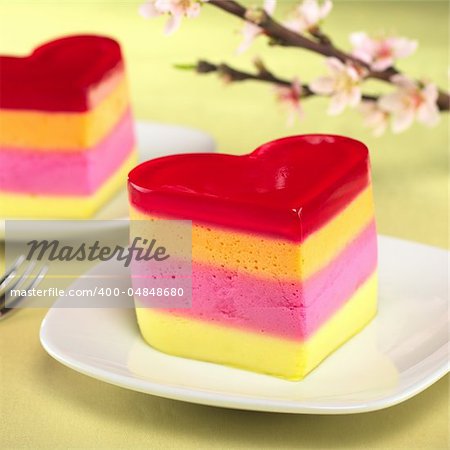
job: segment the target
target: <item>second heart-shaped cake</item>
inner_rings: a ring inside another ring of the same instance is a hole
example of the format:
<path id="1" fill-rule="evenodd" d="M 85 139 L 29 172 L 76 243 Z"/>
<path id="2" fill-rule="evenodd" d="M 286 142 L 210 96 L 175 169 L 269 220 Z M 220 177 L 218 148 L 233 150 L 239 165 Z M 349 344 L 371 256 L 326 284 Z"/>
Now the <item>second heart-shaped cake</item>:
<path id="1" fill-rule="evenodd" d="M 0 56 L 0 168 L 0 214 L 4 217 L 56 218 L 82 218 L 89 217 L 124 184 L 128 171 L 135 162 L 133 124 L 128 95 L 125 71 L 119 43 L 109 37 L 92 35 L 80 35 L 60 38 L 41 45 L 25 57 Z"/>
<path id="2" fill-rule="evenodd" d="M 93 93 L 107 78 L 114 75 L 123 70 L 123 64 L 120 46 L 117 41 L 103 36 L 87 35 L 78 35 L 57 39 L 46 43 L 36 48 L 29 56 L 0 56 L 1 75 L 0 80 L 0 108 L 54 111 L 86 111 L 94 106 L 96 100 Z"/>
<path id="3" fill-rule="evenodd" d="M 148 297 L 136 296 L 137 315 L 142 334 L 149 344 L 168 353 L 245 368 L 290 379 L 301 379 L 332 351 L 363 327 L 376 312 L 376 238 L 368 154 L 364 144 L 346 137 L 326 135 L 306 135 L 285 138 L 265 144 L 248 155 L 194 154 L 170 156 L 143 163 L 129 174 L 129 191 L 132 220 L 186 219 L 192 221 L 192 304 L 190 308 L 154 309 Z M 151 289 L 153 281 L 146 276 L 141 264 L 133 273 L 133 287 Z M 172 281 L 176 288 L 176 276 Z"/>

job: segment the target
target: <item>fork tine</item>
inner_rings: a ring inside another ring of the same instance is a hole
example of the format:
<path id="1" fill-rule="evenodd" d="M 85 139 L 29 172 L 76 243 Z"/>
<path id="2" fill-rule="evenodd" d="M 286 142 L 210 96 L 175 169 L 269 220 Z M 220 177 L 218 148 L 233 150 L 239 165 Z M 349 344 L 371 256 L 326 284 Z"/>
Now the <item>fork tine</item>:
<path id="1" fill-rule="evenodd" d="M 5 300 L 7 293 L 11 291 L 15 287 L 13 287 L 4 293 L 0 299 L 0 313 L 2 317 L 9 311 L 15 308 L 19 302 L 26 298 L 26 295 L 21 295 L 17 297 L 9 303 L 7 307 L 5 305 Z M 48 271 L 48 266 L 43 265 L 36 276 L 24 290 L 28 291 L 38 286 L 45 276 Z M 22 284 L 25 277 L 24 274 L 19 281 Z M 35 263 L 32 267 L 34 268 Z"/>
<path id="2" fill-rule="evenodd" d="M 5 306 L 6 298 L 9 292 L 21 286 L 30 275 L 36 265 L 36 261 L 31 261 L 30 263 L 19 278 L 14 282 L 10 286 L 10 282 L 6 283 L 5 288 L 7 288 L 4 293 L 0 295 L 0 308 L 3 308 Z M 14 274 L 8 279 L 12 280 L 13 279 L 15 274 Z"/>
<path id="3" fill-rule="evenodd" d="M 34 288 L 38 286 L 48 272 L 48 267 L 49 266 L 45 265 L 43 266 L 42 266 L 36 277 L 32 281 L 26 289 L 27 291 Z"/>
<path id="4" fill-rule="evenodd" d="M 0 290 L 4 288 L 5 288 L 8 283 L 8 282 L 14 275 L 25 260 L 25 256 L 24 255 L 20 255 L 9 269 L 4 273 L 0 279 Z"/>
<path id="5" fill-rule="evenodd" d="M 31 261 L 30 263 L 22 274 L 21 277 L 10 286 L 8 287 L 8 291 L 12 291 L 11 290 L 21 286 L 24 282 L 29 276 L 32 272 L 36 265 L 36 261 Z"/>
<path id="6" fill-rule="evenodd" d="M 0 309 L 5 306 L 6 295 L 14 289 L 23 284 L 24 281 L 28 278 L 37 263 L 33 260 L 26 268 L 22 275 L 15 281 L 11 282 L 14 278 L 17 272 L 18 268 L 14 271 L 11 271 L 10 275 L 7 278 L 8 281 L 4 284 L 3 288 L 5 289 L 3 293 L 0 294 Z"/>

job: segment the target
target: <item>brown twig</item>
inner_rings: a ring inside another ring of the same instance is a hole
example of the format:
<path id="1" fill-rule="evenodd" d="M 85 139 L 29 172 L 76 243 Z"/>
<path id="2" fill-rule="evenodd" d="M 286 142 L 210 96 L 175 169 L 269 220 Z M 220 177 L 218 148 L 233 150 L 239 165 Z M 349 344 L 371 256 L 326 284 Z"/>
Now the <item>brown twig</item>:
<path id="1" fill-rule="evenodd" d="M 276 76 L 266 69 L 261 71 L 259 69 L 258 73 L 252 73 L 236 69 L 224 63 L 218 64 L 214 64 L 205 60 L 199 60 L 196 66 L 196 71 L 200 74 L 217 73 L 222 76 L 226 77 L 229 82 L 240 82 L 248 80 L 260 81 L 280 86 L 284 86 L 288 87 L 292 86 L 293 82 L 289 80 L 280 78 Z M 318 95 L 311 91 L 308 85 L 302 84 L 301 98 L 306 98 Z M 379 96 L 371 95 L 363 95 L 361 99 L 368 101 L 376 101 Z"/>
<path id="2" fill-rule="evenodd" d="M 257 24 L 271 40 L 272 44 L 289 47 L 296 47 L 308 50 L 327 57 L 334 57 L 344 62 L 351 61 L 367 70 L 367 78 L 371 78 L 383 81 L 388 83 L 392 83 L 391 79 L 393 75 L 400 74 L 400 71 L 393 66 L 383 71 L 374 71 L 364 62 L 341 50 L 333 44 L 330 38 L 317 29 L 311 35 L 317 39 L 314 40 L 288 29 L 262 10 Z M 208 4 L 212 5 L 246 21 L 249 21 L 248 16 L 249 10 L 234 0 L 209 0 Z M 437 101 L 438 108 L 442 111 L 450 111 L 450 95 L 440 89 Z"/>

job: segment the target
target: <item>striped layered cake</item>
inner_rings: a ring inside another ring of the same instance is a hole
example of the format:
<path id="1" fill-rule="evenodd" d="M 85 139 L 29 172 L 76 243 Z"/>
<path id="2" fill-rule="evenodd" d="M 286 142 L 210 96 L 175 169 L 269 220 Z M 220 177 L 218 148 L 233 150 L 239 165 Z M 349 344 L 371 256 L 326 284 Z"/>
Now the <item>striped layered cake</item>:
<path id="1" fill-rule="evenodd" d="M 128 95 L 124 64 L 119 44 L 115 40 L 101 36 L 82 35 L 61 38 L 44 44 L 25 57 L 0 56 L 0 213 L 1 217 L 82 218 L 90 216 L 121 187 L 125 186 L 127 174 L 135 162 L 133 127 Z"/>
<path id="2" fill-rule="evenodd" d="M 144 339 L 156 349 L 174 355 L 227 365 L 293 380 L 300 380 L 342 344 L 362 329 L 377 313 L 377 247 L 368 150 L 362 143 L 346 137 L 323 135 L 303 135 L 273 141 L 244 156 L 220 154 L 198 154 L 169 156 L 140 164 L 129 174 L 129 193 L 132 219 L 139 220 L 181 219 L 192 221 L 192 304 L 190 308 L 146 308 L 136 299 L 138 323 Z"/>

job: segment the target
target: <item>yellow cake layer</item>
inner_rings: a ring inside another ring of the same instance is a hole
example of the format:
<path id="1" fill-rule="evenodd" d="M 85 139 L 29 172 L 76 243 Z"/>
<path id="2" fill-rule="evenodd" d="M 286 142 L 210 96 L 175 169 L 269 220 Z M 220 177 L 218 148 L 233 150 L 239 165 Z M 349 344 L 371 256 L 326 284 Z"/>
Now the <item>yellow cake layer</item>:
<path id="1" fill-rule="evenodd" d="M 27 218 L 78 219 L 89 218 L 118 191 L 126 188 L 126 183 L 128 172 L 136 165 L 137 157 L 135 150 L 132 153 L 116 172 L 91 196 L 38 196 L 0 192 L 0 216 L 4 218 Z"/>
<path id="2" fill-rule="evenodd" d="M 372 190 L 370 186 L 363 191 L 341 212 L 300 244 L 284 240 L 258 235 L 254 235 L 239 231 L 222 229 L 212 226 L 194 224 L 192 228 L 192 259 L 197 262 L 219 266 L 223 265 L 228 268 L 275 280 L 304 280 L 321 268 L 326 266 L 335 256 L 373 220 L 374 212 Z M 158 220 L 132 207 L 130 213 L 132 220 Z"/>
<path id="3" fill-rule="evenodd" d="M 122 116 L 129 103 L 129 98 L 126 78 L 123 76 L 111 93 L 96 107 L 89 111 L 81 113 L 73 112 L 55 112 L 12 110 L 0 109 L 0 146 L 37 150 L 86 150 L 98 143 L 109 132 Z"/>
<path id="4" fill-rule="evenodd" d="M 336 313 L 311 337 L 304 342 L 279 338 L 209 323 L 181 316 L 176 316 L 162 310 L 138 307 L 136 311 L 139 327 L 146 342 L 155 348 L 168 354 L 226 365 L 272 375 L 291 380 L 300 380 L 318 365 L 322 360 L 359 331 L 375 316 L 377 307 L 377 277 L 374 273 L 354 294 L 344 306 Z"/>

